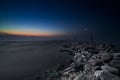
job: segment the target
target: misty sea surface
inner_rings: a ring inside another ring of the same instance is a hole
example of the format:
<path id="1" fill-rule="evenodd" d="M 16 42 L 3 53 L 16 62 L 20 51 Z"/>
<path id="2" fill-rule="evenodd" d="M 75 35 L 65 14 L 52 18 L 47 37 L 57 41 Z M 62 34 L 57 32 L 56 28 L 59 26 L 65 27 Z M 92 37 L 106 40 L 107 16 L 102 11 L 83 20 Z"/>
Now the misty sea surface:
<path id="1" fill-rule="evenodd" d="M 1 41 L 0 44 L 0 80 L 24 80 L 28 79 L 30 80 L 35 79 L 35 76 L 43 74 L 45 71 L 54 67 L 58 64 L 63 64 L 66 60 L 68 56 L 60 52 L 61 43 L 58 41 L 54 42 L 56 41 Z"/>

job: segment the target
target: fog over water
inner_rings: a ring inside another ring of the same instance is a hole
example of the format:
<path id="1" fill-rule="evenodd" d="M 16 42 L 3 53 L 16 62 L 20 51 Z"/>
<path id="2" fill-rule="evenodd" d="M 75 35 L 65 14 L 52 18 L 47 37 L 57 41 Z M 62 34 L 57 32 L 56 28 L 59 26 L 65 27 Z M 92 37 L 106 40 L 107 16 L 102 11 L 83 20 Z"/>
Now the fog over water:
<path id="1" fill-rule="evenodd" d="M 30 77 L 31 79 L 35 77 L 35 75 L 39 75 L 46 71 L 48 69 L 55 67 L 57 64 L 65 62 L 67 55 L 64 54 L 59 52 L 60 48 L 60 43 L 51 41 L 30 41 L 26 42 L 23 41 L 19 42 L 1 42 L 0 45 L 0 80 L 23 80 L 25 77 L 26 79 Z"/>

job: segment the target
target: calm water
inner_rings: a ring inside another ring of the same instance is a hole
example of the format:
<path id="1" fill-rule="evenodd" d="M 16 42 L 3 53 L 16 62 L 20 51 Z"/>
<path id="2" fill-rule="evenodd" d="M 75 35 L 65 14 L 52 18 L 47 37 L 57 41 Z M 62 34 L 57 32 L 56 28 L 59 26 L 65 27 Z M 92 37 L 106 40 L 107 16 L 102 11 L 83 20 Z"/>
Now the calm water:
<path id="1" fill-rule="evenodd" d="M 36 41 L 32 42 L 28 41 L 30 42 L 5 42 L 0 43 L 0 80 L 19 80 L 28 79 L 26 78 L 34 79 L 35 75 L 39 75 L 43 73 L 44 71 L 53 67 L 59 63 L 61 63 L 65 62 L 65 60 L 67 56 L 67 55 L 64 54 L 59 52 L 60 48 L 60 43 L 54 42 L 38 42 Z"/>

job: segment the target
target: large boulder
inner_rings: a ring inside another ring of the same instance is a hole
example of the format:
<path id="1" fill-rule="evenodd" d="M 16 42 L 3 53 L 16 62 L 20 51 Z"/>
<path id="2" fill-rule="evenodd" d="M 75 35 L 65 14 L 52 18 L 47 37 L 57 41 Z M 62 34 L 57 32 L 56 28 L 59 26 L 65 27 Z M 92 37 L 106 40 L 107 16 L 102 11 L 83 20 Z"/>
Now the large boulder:
<path id="1" fill-rule="evenodd" d="M 77 67 L 78 67 L 82 64 L 83 60 L 80 54 L 81 53 L 75 53 L 75 55 L 73 59 L 74 61 L 74 66 Z"/>
<path id="2" fill-rule="evenodd" d="M 120 60 L 113 60 L 109 62 L 109 65 L 112 67 L 118 68 L 120 71 Z"/>
<path id="3" fill-rule="evenodd" d="M 113 57 L 113 60 L 109 62 L 109 65 L 113 67 L 118 68 L 120 71 L 120 53 L 112 53 Z"/>
<path id="4" fill-rule="evenodd" d="M 87 62 L 93 66 L 95 66 L 97 62 L 96 60 L 92 59 Z"/>
<path id="5" fill-rule="evenodd" d="M 87 62 L 93 66 L 99 66 L 103 65 L 103 62 L 99 60 L 96 60 L 92 59 Z"/>
<path id="6" fill-rule="evenodd" d="M 110 67 L 111 66 L 119 69 L 120 71 L 120 53 L 112 53 L 113 57 L 113 61 L 112 59 L 109 63 Z"/>
<path id="7" fill-rule="evenodd" d="M 112 61 L 113 56 L 111 54 L 107 53 L 103 53 L 101 56 L 101 60 L 106 63 L 110 61 L 111 59 Z"/>
<path id="8" fill-rule="evenodd" d="M 120 80 L 120 78 L 117 76 L 107 71 L 99 70 L 100 71 L 96 71 L 94 74 L 94 75 L 96 78 L 96 80 Z"/>
<path id="9" fill-rule="evenodd" d="M 114 61 L 115 60 L 120 60 L 120 53 L 112 53 Z"/>
<path id="10" fill-rule="evenodd" d="M 102 70 L 110 72 L 114 74 L 118 74 L 119 72 L 120 71 L 116 68 L 105 65 L 103 66 L 101 66 L 101 68 Z"/>

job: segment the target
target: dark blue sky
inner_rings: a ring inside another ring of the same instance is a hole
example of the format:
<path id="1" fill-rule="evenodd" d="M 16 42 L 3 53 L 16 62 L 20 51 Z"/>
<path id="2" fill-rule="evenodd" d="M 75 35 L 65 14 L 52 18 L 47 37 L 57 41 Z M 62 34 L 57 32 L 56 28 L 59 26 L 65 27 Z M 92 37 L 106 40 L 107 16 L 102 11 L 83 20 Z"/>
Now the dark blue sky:
<path id="1" fill-rule="evenodd" d="M 0 10 L 1 30 L 10 29 L 14 30 L 18 29 L 23 30 L 30 29 L 32 30 L 33 28 L 35 32 L 36 30 L 46 32 L 57 34 L 55 33 L 71 33 L 76 32 L 80 34 L 84 34 L 84 29 L 87 28 L 89 34 L 94 34 L 110 36 L 118 35 L 120 28 L 119 29 L 120 25 L 119 23 L 120 21 L 119 2 L 116 0 L 1 0 L 0 3 Z"/>

